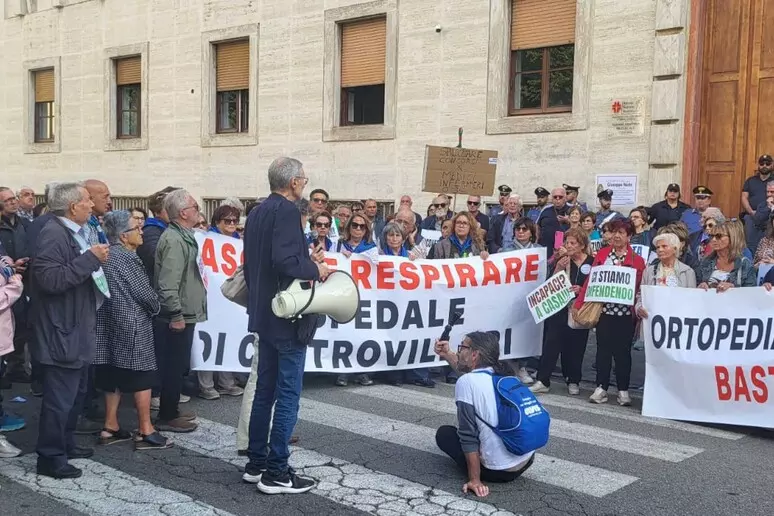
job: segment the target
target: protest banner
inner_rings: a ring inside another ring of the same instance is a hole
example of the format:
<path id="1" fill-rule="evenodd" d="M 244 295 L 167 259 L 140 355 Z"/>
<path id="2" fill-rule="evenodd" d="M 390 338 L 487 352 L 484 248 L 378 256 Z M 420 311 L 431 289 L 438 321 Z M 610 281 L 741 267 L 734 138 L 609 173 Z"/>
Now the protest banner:
<path id="1" fill-rule="evenodd" d="M 590 252 L 592 255 L 596 255 L 601 248 L 603 247 L 604 241 L 601 239 L 595 239 L 590 241 L 589 246 Z"/>
<path id="2" fill-rule="evenodd" d="M 618 303 L 630 306 L 634 304 L 636 285 L 636 270 L 632 268 L 628 267 L 608 265 L 600 265 L 592 268 L 585 297 L 586 302 Z"/>
<path id="3" fill-rule="evenodd" d="M 453 147 L 441 147 L 427 145 L 425 155 L 422 191 L 426 192 L 491 196 L 494 191 L 498 151 L 471 149 Z"/>
<path id="4" fill-rule="evenodd" d="M 536 323 L 539 323 L 562 310 L 575 296 L 571 289 L 571 283 L 566 271 L 562 271 L 551 277 L 544 283 L 538 287 L 527 296 L 527 302 L 531 313 Z"/>
<path id="5" fill-rule="evenodd" d="M 642 415 L 669 419 L 753 426 L 774 427 L 774 421 L 769 394 L 774 387 L 774 292 L 770 293 L 761 288 L 735 288 L 719 294 L 714 290 L 642 286 L 643 305 L 649 316 L 643 322 L 646 357 L 646 371 Z"/>
<path id="6" fill-rule="evenodd" d="M 358 286 L 361 299 L 357 316 L 349 324 L 339 325 L 327 317 L 309 347 L 306 359 L 306 371 L 350 373 L 438 366 L 442 361 L 433 353 L 434 344 L 452 314 L 462 311 L 463 317 L 451 333 L 452 348 L 456 349 L 465 333 L 478 330 L 498 332 L 503 359 L 533 356 L 541 353 L 542 325 L 535 325 L 524 300 L 529 292 L 545 281 L 546 249 L 539 248 L 492 255 L 486 262 L 479 257 L 451 260 L 409 260 L 398 257 L 377 256 L 376 261 L 357 255 L 347 258 L 341 254 L 326 253 L 326 261 L 331 268 L 350 273 Z M 252 357 L 254 336 L 247 333 L 247 316 L 243 308 L 224 299 L 219 287 L 242 262 L 242 241 L 214 233 L 196 233 L 201 258 L 208 280 L 208 321 L 196 326 L 192 357 L 192 369 L 209 371 L 249 371 Z"/>
<path id="7" fill-rule="evenodd" d="M 647 263 L 649 259 L 650 254 L 650 250 L 649 246 L 638 244 L 632 244 L 631 246 L 635 253 L 637 254 Z"/>

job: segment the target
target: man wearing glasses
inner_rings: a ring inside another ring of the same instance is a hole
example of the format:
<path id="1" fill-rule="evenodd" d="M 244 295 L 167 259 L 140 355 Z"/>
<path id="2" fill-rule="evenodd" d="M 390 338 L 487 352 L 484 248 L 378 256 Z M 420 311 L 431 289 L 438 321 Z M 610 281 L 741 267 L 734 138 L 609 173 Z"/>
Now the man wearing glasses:
<path id="1" fill-rule="evenodd" d="M 479 224 L 479 227 L 482 233 L 482 238 L 485 239 L 490 227 L 490 221 L 489 217 L 480 211 L 481 201 L 480 196 L 468 196 L 467 205 L 468 212 L 470 212 Z"/>
<path id="2" fill-rule="evenodd" d="M 702 216 L 706 209 L 710 207 L 713 193 L 709 188 L 703 185 L 694 187 L 693 192 L 695 204 L 695 208 L 685 211 L 681 218 L 681 222 L 685 223 L 688 228 L 689 235 L 702 229 L 701 222 Z"/>
<path id="3" fill-rule="evenodd" d="M 433 201 L 431 206 L 434 211 L 434 216 L 429 216 L 422 222 L 421 229 L 428 230 L 440 231 L 444 220 L 452 218 L 453 214 L 448 208 L 449 204 L 448 198 L 444 195 L 438 195 Z"/>
<path id="4" fill-rule="evenodd" d="M 309 209 L 310 213 L 304 231 L 305 235 L 307 239 L 311 236 L 316 239 L 316 233 L 310 225 L 309 220 L 314 220 L 317 214 L 328 210 L 329 200 L 329 195 L 327 191 L 323 189 L 315 189 L 310 193 L 309 204 Z M 331 224 L 328 236 L 334 247 L 339 240 L 339 230 L 336 224 Z"/>
<path id="5" fill-rule="evenodd" d="M 538 243 L 547 248 L 547 259 L 553 255 L 557 232 L 565 232 L 569 227 L 569 219 L 567 215 L 569 208 L 566 203 L 566 192 L 564 188 L 556 188 L 551 191 L 552 206 L 544 209 L 541 213 L 536 224 L 538 227 Z"/>
<path id="6" fill-rule="evenodd" d="M 496 206 L 489 209 L 488 215 L 490 218 L 496 216 L 500 214 L 504 211 L 504 204 L 512 192 L 512 188 L 504 183 L 498 187 L 499 195 L 499 206 Z"/>
<path id="7" fill-rule="evenodd" d="M 758 168 L 753 176 L 747 178 L 744 183 L 741 195 L 741 202 L 744 213 L 745 233 L 747 246 L 753 253 L 756 251 L 758 243 L 762 237 L 766 229 L 766 224 L 761 225 L 756 223 L 754 219 L 755 211 L 767 198 L 766 188 L 768 183 L 772 178 L 772 173 L 774 170 L 774 159 L 769 154 L 763 154 L 758 159 Z"/>

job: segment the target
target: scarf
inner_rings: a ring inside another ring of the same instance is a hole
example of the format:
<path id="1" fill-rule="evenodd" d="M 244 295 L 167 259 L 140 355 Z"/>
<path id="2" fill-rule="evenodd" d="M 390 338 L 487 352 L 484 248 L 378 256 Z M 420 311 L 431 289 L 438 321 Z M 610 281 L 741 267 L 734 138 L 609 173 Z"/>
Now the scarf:
<path id="1" fill-rule="evenodd" d="M 405 243 L 401 245 L 399 252 L 396 255 L 387 244 L 382 245 L 382 250 L 384 255 L 393 256 L 408 257 L 408 251 Z"/>
<path id="2" fill-rule="evenodd" d="M 107 238 L 102 229 L 96 216 L 92 215 L 87 223 L 92 231 L 95 231 L 97 234 L 98 240 L 100 244 L 108 244 Z"/>
<path id="3" fill-rule="evenodd" d="M 185 242 L 189 245 L 198 250 L 198 247 L 193 231 L 183 227 L 177 223 L 173 222 L 169 226 L 169 228 L 179 233 Z"/>
<path id="4" fill-rule="evenodd" d="M 342 242 L 343 247 L 350 252 L 354 254 L 362 253 L 376 247 L 376 245 L 371 242 L 365 241 L 367 240 L 362 240 L 357 246 L 353 248 L 353 246 L 347 241 Z"/>
<path id="5" fill-rule="evenodd" d="M 465 257 L 469 256 L 472 250 L 472 240 L 470 236 L 467 237 L 464 243 L 461 243 L 456 235 L 457 234 L 452 233 L 449 238 L 449 240 L 453 246 L 457 249 L 459 257 Z"/>

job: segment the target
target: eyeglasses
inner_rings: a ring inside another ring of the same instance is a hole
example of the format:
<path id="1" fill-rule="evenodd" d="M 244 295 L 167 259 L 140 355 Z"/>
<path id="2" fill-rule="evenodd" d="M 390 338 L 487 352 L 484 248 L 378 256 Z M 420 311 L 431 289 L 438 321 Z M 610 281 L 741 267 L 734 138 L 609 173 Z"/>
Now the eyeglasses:
<path id="1" fill-rule="evenodd" d="M 716 233 L 712 235 L 712 238 L 716 240 L 720 240 L 724 237 L 729 235 L 722 233 Z"/>
<path id="2" fill-rule="evenodd" d="M 123 232 L 124 234 L 128 234 L 134 231 L 136 231 L 141 234 L 142 234 L 142 228 L 138 225 Z"/>
<path id="3" fill-rule="evenodd" d="M 566 197 L 562 195 L 554 195 L 553 198 L 554 199 L 558 200 L 563 199 Z"/>
<path id="4" fill-rule="evenodd" d="M 297 176 L 293 179 L 297 179 L 301 181 L 302 181 L 303 185 L 305 185 L 307 184 L 309 180 L 307 177 L 303 176 Z"/>
<path id="5" fill-rule="evenodd" d="M 192 204 L 194 205 L 188 206 L 186 207 L 181 210 L 181 212 L 190 209 L 194 209 L 199 212 L 199 208 L 198 204 Z"/>
<path id="6" fill-rule="evenodd" d="M 696 195 L 693 197 L 697 200 L 705 200 L 710 198 L 710 196 L 709 195 L 699 194 L 697 195 Z"/>
<path id="7" fill-rule="evenodd" d="M 436 203 L 432 204 L 432 207 L 437 209 L 438 208 L 446 208 L 447 206 L 447 204 L 446 203 L 434 204 Z"/>
<path id="8" fill-rule="evenodd" d="M 350 224 L 350 228 L 352 229 L 365 230 L 367 229 L 367 225 L 365 224 L 361 224 L 353 222 L 353 223 Z"/>
<path id="9" fill-rule="evenodd" d="M 471 349 L 471 347 L 467 345 L 461 344 L 459 344 L 458 347 L 458 351 L 462 350 L 463 349 Z"/>
<path id="10" fill-rule="evenodd" d="M 708 223 L 703 226 L 704 229 L 711 229 L 717 226 L 716 225 L 715 223 Z"/>
<path id="11" fill-rule="evenodd" d="M 330 228 L 331 224 L 330 223 L 326 223 L 316 222 L 315 225 L 315 227 L 320 228 Z"/>
<path id="12" fill-rule="evenodd" d="M 479 202 L 468 201 L 467 204 L 470 206 L 480 206 L 481 203 Z"/>
<path id="13" fill-rule="evenodd" d="M 773 162 L 769 160 L 761 160 L 763 161 L 759 161 L 759 165 L 762 166 L 771 166 Z"/>
<path id="14" fill-rule="evenodd" d="M 516 228 L 516 231 L 522 232 L 523 231 L 529 231 L 529 229 L 525 226 L 520 226 Z"/>
<path id="15" fill-rule="evenodd" d="M 237 224 L 238 220 L 237 218 L 226 218 L 222 219 L 222 222 L 229 225 L 233 225 Z"/>
<path id="16" fill-rule="evenodd" d="M 317 198 L 313 198 L 312 197 L 311 202 L 316 203 L 326 203 L 327 201 L 327 199 L 326 198 L 318 197 Z"/>

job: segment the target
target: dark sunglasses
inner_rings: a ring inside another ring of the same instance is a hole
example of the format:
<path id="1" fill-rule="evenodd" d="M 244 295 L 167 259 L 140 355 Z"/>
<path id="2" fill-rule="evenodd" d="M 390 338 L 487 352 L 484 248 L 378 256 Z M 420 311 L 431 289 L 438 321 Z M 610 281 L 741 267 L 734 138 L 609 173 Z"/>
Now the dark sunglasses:
<path id="1" fill-rule="evenodd" d="M 311 202 L 318 203 L 323 203 L 327 202 L 327 199 L 323 198 L 313 198 L 312 197 Z"/>
<path id="2" fill-rule="evenodd" d="M 236 218 L 226 218 L 222 219 L 222 221 L 228 224 L 236 224 L 238 221 L 238 219 Z"/>
<path id="3" fill-rule="evenodd" d="M 315 225 L 315 227 L 320 228 L 330 228 L 331 224 L 330 223 L 326 223 L 316 222 Z"/>
<path id="4" fill-rule="evenodd" d="M 565 196 L 559 195 L 555 195 L 554 194 L 553 199 L 558 199 L 556 200 L 563 199 L 565 198 Z"/>
<path id="5" fill-rule="evenodd" d="M 516 231 L 529 231 L 529 229 L 525 226 L 520 226 L 516 228 Z"/>
<path id="6" fill-rule="evenodd" d="M 722 233 L 716 233 L 712 235 L 712 238 L 716 240 L 721 240 L 724 236 L 728 236 L 726 234 Z"/>
<path id="7" fill-rule="evenodd" d="M 698 200 L 705 200 L 709 198 L 710 197 L 709 195 L 699 194 L 697 195 L 695 195 L 694 198 Z"/>
<path id="8" fill-rule="evenodd" d="M 481 203 L 479 202 L 468 201 L 467 204 L 471 206 L 480 206 Z"/>
<path id="9" fill-rule="evenodd" d="M 353 223 L 349 224 L 352 229 L 356 229 L 363 230 L 367 229 L 367 228 L 366 224 L 361 224 L 353 222 Z"/>
<path id="10" fill-rule="evenodd" d="M 770 160 L 761 160 L 763 161 L 759 161 L 759 165 L 761 166 L 768 165 L 766 166 L 771 166 L 773 162 Z"/>
<path id="11" fill-rule="evenodd" d="M 440 204 L 432 204 L 432 207 L 435 208 L 444 208 L 448 205 L 446 203 L 442 203 Z"/>

